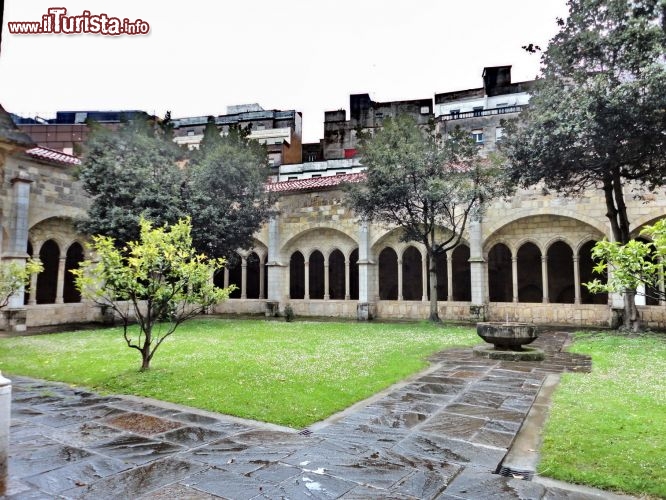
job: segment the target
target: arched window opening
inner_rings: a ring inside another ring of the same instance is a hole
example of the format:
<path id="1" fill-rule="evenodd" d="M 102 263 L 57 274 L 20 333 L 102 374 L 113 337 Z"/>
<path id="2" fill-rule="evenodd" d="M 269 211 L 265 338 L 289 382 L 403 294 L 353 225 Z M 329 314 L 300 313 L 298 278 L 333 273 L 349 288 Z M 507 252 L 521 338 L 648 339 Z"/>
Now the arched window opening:
<path id="1" fill-rule="evenodd" d="M 71 271 L 78 269 L 84 258 L 83 249 L 81 245 L 75 242 L 71 245 L 67 251 L 66 257 L 63 292 L 63 301 L 66 303 L 76 303 L 81 302 L 81 295 L 75 284 L 75 278 Z"/>
<path id="2" fill-rule="evenodd" d="M 413 301 L 422 299 L 422 257 L 420 252 L 415 247 L 411 246 L 404 251 L 402 262 L 402 268 L 403 278 L 402 282 L 403 288 L 403 300 Z"/>
<path id="3" fill-rule="evenodd" d="M 599 279 L 603 283 L 607 283 L 607 273 L 600 274 L 593 271 L 593 269 L 596 264 L 592 257 L 592 249 L 597 241 L 588 241 L 579 249 L 579 263 L 580 291 L 581 303 L 586 304 L 608 304 L 608 295 L 606 292 L 602 293 L 591 293 L 585 285 L 587 283 L 595 279 Z"/>
<path id="4" fill-rule="evenodd" d="M 345 282 L 346 278 L 345 261 L 344 255 L 341 251 L 336 249 L 329 255 L 329 296 L 331 300 L 344 300 L 345 296 Z"/>
<path id="5" fill-rule="evenodd" d="M 323 255 L 320 251 L 316 250 L 310 255 L 309 262 L 309 291 L 311 299 L 324 299 L 325 279 L 324 259 Z"/>
<path id="6" fill-rule="evenodd" d="M 547 253 L 548 293 L 549 303 L 574 303 L 575 297 L 575 291 L 573 263 L 573 252 L 570 246 L 566 243 L 562 241 L 557 241 L 550 246 Z"/>
<path id="7" fill-rule="evenodd" d="M 446 253 L 440 253 L 435 258 L 436 266 L 435 270 L 437 278 L 437 283 L 436 287 L 437 293 L 437 301 L 444 301 L 448 300 L 448 270 Z M 426 258 L 428 267 L 427 268 L 427 273 L 426 277 L 427 283 L 427 293 L 428 301 L 430 298 L 430 277 L 431 263 L 429 256 Z"/>
<path id="8" fill-rule="evenodd" d="M 290 262 L 289 293 L 290 299 L 304 299 L 305 287 L 304 258 L 301 252 L 297 251 L 291 255 Z"/>
<path id="9" fill-rule="evenodd" d="M 386 247 L 381 252 L 379 256 L 379 294 L 380 300 L 397 300 L 398 296 L 398 262 L 396 253 L 391 247 Z"/>
<path id="10" fill-rule="evenodd" d="M 241 257 L 237 254 L 236 254 L 227 261 L 227 265 L 229 278 L 229 285 L 235 285 L 235 289 L 229 296 L 230 299 L 237 299 L 241 297 L 242 291 L 242 264 Z"/>
<path id="11" fill-rule="evenodd" d="M 470 248 L 466 245 L 460 245 L 454 249 L 452 253 L 453 283 L 453 301 L 471 301 L 471 269 L 469 261 L 470 255 Z"/>
<path id="12" fill-rule="evenodd" d="M 517 252 L 518 278 L 518 296 L 519 302 L 543 302 L 543 292 L 541 266 L 541 253 L 538 247 L 532 243 L 524 243 Z"/>
<path id="13" fill-rule="evenodd" d="M 37 283 L 36 298 L 37 304 L 50 304 L 55 303 L 57 291 L 58 270 L 60 253 L 59 248 L 56 242 L 52 240 L 48 240 L 42 246 L 40 250 L 39 256 L 44 268 L 37 278 Z"/>
<path id="14" fill-rule="evenodd" d="M 358 249 L 354 249 L 350 255 L 350 275 L 349 284 L 350 288 L 349 292 L 351 300 L 358 300 L 359 296 L 359 278 L 358 255 Z"/>
<path id="15" fill-rule="evenodd" d="M 256 299 L 260 298 L 260 267 L 261 263 L 258 255 L 256 252 L 252 252 L 247 256 L 246 263 L 247 261 L 246 274 L 246 283 L 247 289 L 246 294 L 246 298 L 251 299 Z"/>
<path id="16" fill-rule="evenodd" d="M 512 281 L 512 262 L 511 253 L 508 247 L 502 243 L 498 243 L 492 247 L 488 255 L 488 276 L 489 298 L 490 302 L 512 302 L 513 298 Z"/>

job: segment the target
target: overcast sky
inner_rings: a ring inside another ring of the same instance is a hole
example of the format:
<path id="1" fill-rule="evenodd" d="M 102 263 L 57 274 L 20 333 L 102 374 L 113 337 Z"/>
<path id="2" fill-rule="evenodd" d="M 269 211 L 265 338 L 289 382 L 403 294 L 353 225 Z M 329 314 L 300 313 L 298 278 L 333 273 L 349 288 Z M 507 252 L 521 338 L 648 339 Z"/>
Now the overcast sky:
<path id="1" fill-rule="evenodd" d="M 157 0 L 5 0 L 4 25 L 0 58 L 0 103 L 9 111 L 30 116 L 51 116 L 58 110 L 105 110 L 140 109 L 162 116 L 170 109 L 173 117 L 224 114 L 228 105 L 258 102 L 265 109 L 294 109 L 303 113 L 304 141 L 316 141 L 322 136 L 324 110 L 348 109 L 350 93 L 368 93 L 376 101 L 430 98 L 436 93 L 482 86 L 481 75 L 484 66 L 513 65 L 513 81 L 533 79 L 539 72 L 539 56 L 526 54 L 520 46 L 532 42 L 544 47 L 557 30 L 555 18 L 567 16 L 566 0 L 257 0 L 251 1 Z M 40 21 L 50 7 L 65 7 L 68 15 L 89 14 L 146 21 L 151 28 L 147 36 L 66 35 L 62 34 L 19 35 L 8 33 L 8 21 Z"/>

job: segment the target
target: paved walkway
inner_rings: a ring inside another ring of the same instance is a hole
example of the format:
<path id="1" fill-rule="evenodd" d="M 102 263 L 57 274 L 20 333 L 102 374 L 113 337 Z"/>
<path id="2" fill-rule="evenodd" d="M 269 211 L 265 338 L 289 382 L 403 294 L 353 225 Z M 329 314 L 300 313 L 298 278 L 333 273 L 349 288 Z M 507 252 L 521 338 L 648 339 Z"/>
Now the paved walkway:
<path id="1" fill-rule="evenodd" d="M 611 498 L 595 491 L 569 490 L 566 486 L 502 477 L 497 471 L 547 375 L 568 370 L 589 371 L 589 358 L 560 351 L 568 338 L 568 333 L 546 332 L 534 343 L 548 352 L 544 362 L 505 362 L 474 358 L 471 349 L 446 350 L 432 357 L 433 368 L 311 428 L 300 431 L 243 420 L 157 401 L 123 396 L 102 396 L 64 385 L 14 377 L 11 432 L 9 498 L 174 499 L 386 498 L 405 499 L 576 499 Z"/>

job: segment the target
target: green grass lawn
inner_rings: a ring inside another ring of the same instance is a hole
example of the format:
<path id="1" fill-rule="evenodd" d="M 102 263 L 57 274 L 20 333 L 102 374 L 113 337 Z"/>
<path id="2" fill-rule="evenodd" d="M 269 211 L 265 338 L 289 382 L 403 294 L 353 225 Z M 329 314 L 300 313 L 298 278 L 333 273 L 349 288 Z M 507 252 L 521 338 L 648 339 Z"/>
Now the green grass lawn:
<path id="1" fill-rule="evenodd" d="M 152 361 L 150 371 L 139 373 L 140 356 L 137 350 L 127 348 L 119 328 L 0 339 L 0 370 L 10 376 L 14 374 L 65 382 L 106 392 L 140 395 L 237 416 L 301 428 L 327 417 L 426 367 L 428 355 L 448 347 L 479 344 L 479 339 L 472 328 L 435 326 L 427 323 L 386 324 L 382 323 L 286 322 L 205 318 L 186 323 L 161 345 Z"/>
<path id="2" fill-rule="evenodd" d="M 545 431 L 539 473 L 565 481 L 580 483 L 602 488 L 666 498 L 666 335 L 649 335 L 634 337 L 609 334 L 577 334 L 576 340 L 570 351 L 591 355 L 593 360 L 592 374 L 565 374 L 554 396 L 553 405 Z"/>

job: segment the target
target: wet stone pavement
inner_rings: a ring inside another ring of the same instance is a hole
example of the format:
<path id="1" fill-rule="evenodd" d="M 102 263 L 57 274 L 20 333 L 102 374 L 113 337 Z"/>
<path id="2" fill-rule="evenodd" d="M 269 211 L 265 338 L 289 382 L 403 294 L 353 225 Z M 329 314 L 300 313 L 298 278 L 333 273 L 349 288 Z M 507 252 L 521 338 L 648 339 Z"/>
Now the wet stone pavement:
<path id="1" fill-rule="evenodd" d="M 433 356 L 431 369 L 311 428 L 299 431 L 140 398 L 100 395 L 59 384 L 13 377 L 13 389 L 8 498 L 180 499 L 383 498 L 408 499 L 564 499 L 600 497 L 495 474 L 548 374 L 566 371 L 589 371 L 590 359 L 561 351 L 569 336 L 561 332 L 546 332 L 534 343 L 548 354 L 543 362 L 496 361 L 474 357 L 471 349 L 446 350 Z"/>

